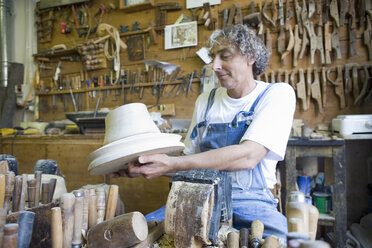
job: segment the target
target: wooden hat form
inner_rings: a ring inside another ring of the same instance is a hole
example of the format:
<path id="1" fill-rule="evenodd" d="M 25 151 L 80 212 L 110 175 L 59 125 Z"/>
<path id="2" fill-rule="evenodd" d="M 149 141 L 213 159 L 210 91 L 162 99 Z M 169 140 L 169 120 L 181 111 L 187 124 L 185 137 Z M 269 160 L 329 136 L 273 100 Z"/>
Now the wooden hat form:
<path id="1" fill-rule="evenodd" d="M 87 160 L 89 165 L 88 170 L 91 175 L 104 175 L 127 168 L 127 163 L 137 160 L 139 156 L 146 154 L 152 154 L 161 153 L 172 154 L 180 152 L 184 149 L 184 144 L 180 141 L 182 136 L 177 134 L 161 133 L 157 126 L 153 121 L 145 105 L 141 103 L 130 103 L 119 107 L 109 112 L 105 119 L 105 125 L 106 129 L 103 147 L 100 148 L 88 155 Z"/>

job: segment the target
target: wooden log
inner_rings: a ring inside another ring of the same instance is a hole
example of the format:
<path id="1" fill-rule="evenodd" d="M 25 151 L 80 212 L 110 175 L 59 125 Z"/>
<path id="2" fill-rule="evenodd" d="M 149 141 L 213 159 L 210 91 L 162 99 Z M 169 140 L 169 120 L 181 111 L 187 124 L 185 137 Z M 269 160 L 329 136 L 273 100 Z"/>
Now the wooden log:
<path id="1" fill-rule="evenodd" d="M 74 210 L 75 196 L 71 193 L 63 193 L 60 199 L 60 205 L 62 214 L 62 218 L 63 230 L 64 230 L 63 235 L 63 247 L 66 248 L 71 248 L 73 235 L 74 221 Z"/>
<path id="2" fill-rule="evenodd" d="M 142 213 L 136 211 L 130 213 L 124 214 L 105 221 L 98 224 L 89 229 L 87 236 L 87 243 L 89 248 L 99 248 L 104 247 L 111 248 L 118 247 L 123 248 L 130 247 L 139 243 L 147 238 L 148 234 L 148 229 L 146 220 Z"/>

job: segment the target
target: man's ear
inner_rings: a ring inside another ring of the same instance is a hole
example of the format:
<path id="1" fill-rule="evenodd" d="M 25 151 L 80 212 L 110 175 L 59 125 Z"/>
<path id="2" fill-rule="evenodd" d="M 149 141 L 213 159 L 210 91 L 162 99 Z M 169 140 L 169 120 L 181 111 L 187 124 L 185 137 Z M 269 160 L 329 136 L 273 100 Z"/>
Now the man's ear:
<path id="1" fill-rule="evenodd" d="M 247 59 L 247 62 L 248 66 L 252 66 L 255 62 L 255 59 Z"/>

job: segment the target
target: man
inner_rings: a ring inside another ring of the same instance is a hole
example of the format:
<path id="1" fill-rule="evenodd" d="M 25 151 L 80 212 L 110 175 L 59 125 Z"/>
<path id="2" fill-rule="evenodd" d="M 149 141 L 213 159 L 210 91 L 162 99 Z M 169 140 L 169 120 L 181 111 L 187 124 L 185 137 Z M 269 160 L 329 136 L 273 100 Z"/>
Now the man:
<path id="1" fill-rule="evenodd" d="M 233 224 L 235 228 L 249 227 L 252 221 L 259 220 L 265 224 L 265 236 L 273 234 L 284 239 L 287 231 L 287 222 L 285 217 L 277 211 L 277 203 L 270 191 L 276 182 L 275 172 L 277 162 L 284 159 L 285 151 L 291 128 L 295 109 L 295 95 L 293 89 L 288 84 L 282 83 L 271 84 L 255 80 L 254 77 L 265 71 L 270 55 L 261 41 L 250 28 L 244 25 L 237 25 L 221 30 L 216 30 L 209 39 L 210 54 L 213 59 L 213 69 L 219 80 L 221 87 L 201 94 L 196 101 L 192 122 L 185 140 L 184 156 L 175 157 L 162 154 L 146 155 L 139 157 L 138 162 L 141 166 L 130 164 L 127 171 L 121 171 L 117 174 L 124 176 L 142 175 L 149 179 L 166 174 L 185 170 L 206 168 L 229 171 L 232 178 Z"/>

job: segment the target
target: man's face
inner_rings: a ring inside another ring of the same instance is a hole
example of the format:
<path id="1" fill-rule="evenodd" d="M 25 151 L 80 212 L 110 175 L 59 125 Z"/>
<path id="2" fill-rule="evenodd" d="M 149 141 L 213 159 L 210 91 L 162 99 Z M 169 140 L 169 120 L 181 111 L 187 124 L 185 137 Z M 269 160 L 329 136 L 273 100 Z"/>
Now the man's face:
<path id="1" fill-rule="evenodd" d="M 222 87 L 224 87 L 231 91 L 239 90 L 243 90 L 244 87 L 248 86 L 248 81 L 251 76 L 252 78 L 252 64 L 255 62 L 248 59 L 247 56 L 241 54 L 237 47 L 224 43 L 214 45 L 210 52 L 213 59 L 213 69 L 218 77 Z"/>

